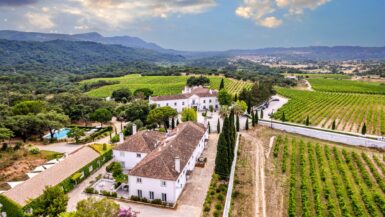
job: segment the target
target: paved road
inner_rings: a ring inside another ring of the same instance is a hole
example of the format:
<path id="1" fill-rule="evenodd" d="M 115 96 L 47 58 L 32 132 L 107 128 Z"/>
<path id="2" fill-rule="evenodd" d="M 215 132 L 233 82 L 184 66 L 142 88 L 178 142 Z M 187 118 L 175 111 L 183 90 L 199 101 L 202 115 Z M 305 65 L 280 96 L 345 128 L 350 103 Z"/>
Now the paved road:
<path id="1" fill-rule="evenodd" d="M 276 95 L 272 96 L 272 99 L 277 99 L 280 101 L 271 101 L 268 108 L 264 109 L 263 114 L 263 119 L 268 120 L 270 119 L 269 114 L 272 114 L 270 113 L 275 112 L 281 107 L 288 102 L 288 99 L 279 95 Z M 259 114 L 260 116 L 260 113 Z"/>

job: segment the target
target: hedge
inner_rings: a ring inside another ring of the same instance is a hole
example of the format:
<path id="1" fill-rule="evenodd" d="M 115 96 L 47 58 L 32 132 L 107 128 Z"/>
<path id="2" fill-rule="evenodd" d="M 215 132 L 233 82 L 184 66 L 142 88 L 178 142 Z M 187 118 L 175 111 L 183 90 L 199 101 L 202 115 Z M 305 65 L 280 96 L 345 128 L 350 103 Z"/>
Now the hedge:
<path id="1" fill-rule="evenodd" d="M 78 179 L 78 184 L 86 178 L 98 168 L 100 168 L 103 164 L 111 159 L 112 159 L 112 150 L 110 150 L 105 153 L 101 155 L 93 161 L 88 164 L 76 172 L 66 179 L 62 181 L 59 185 L 63 187 L 64 191 L 66 193 L 72 190 L 76 185 L 72 178 L 78 174 L 82 174 L 84 171 L 84 176 Z M 93 169 L 90 173 L 89 171 L 89 168 L 92 164 Z M 100 159 L 100 165 L 99 167 L 98 162 Z M 103 162 L 103 157 L 105 157 L 105 159 Z"/>
<path id="2" fill-rule="evenodd" d="M 0 194 L 0 202 L 3 206 L 1 211 L 5 211 L 7 215 L 7 217 L 20 217 L 24 216 L 23 212 L 22 207 L 15 202 Z"/>

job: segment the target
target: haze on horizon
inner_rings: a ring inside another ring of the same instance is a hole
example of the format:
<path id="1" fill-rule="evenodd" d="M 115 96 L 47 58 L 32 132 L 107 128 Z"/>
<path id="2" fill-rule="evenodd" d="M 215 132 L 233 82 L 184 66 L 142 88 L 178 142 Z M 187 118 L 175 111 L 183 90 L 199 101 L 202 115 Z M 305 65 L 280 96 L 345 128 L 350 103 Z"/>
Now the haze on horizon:
<path id="1" fill-rule="evenodd" d="M 72 34 L 90 32 L 97 32 L 107 36 L 126 35 L 139 37 L 147 41 L 156 43 L 163 47 L 181 50 L 212 50 L 245 49 L 272 47 L 289 47 L 319 45 L 329 46 L 342 45 L 377 46 L 385 46 L 385 30 L 383 22 L 385 18 L 385 1 L 371 0 L 364 1 L 354 0 L 217 0 L 70 0 L 0 0 L 0 30 L 10 30 Z"/>

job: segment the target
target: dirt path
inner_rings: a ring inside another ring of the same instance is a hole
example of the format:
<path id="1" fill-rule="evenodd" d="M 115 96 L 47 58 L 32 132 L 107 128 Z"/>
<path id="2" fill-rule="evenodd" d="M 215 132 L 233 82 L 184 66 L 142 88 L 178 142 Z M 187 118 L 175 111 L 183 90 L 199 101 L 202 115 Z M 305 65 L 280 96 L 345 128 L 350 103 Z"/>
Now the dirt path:
<path id="1" fill-rule="evenodd" d="M 307 86 L 307 90 L 310 91 L 314 91 L 309 81 L 305 79 L 306 80 L 304 80 Z"/>
<path id="2" fill-rule="evenodd" d="M 261 216 L 262 217 L 266 217 L 266 209 L 265 188 L 265 184 L 264 163 L 265 159 L 264 148 L 262 142 L 247 133 L 242 133 L 242 135 L 246 139 L 252 141 L 252 143 L 256 144 L 255 154 L 256 158 L 255 165 L 256 163 L 255 172 L 256 176 L 255 201 L 255 213 L 257 217 Z"/>

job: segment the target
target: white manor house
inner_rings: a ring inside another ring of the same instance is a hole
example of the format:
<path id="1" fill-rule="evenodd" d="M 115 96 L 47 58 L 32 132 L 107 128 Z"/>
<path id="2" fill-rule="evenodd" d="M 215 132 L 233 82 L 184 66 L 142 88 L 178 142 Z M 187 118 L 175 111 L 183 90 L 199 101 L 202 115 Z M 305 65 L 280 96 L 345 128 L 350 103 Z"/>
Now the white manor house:
<path id="1" fill-rule="evenodd" d="M 151 104 L 156 104 L 158 107 L 169 106 L 175 109 L 180 113 L 185 108 L 195 108 L 198 110 L 208 110 L 212 106 L 215 110 L 219 109 L 218 94 L 217 90 L 213 90 L 201 86 L 195 87 L 189 87 L 187 85 L 181 94 L 150 97 L 149 102 Z"/>
<path id="2" fill-rule="evenodd" d="M 164 202 L 175 204 L 182 192 L 186 184 L 189 174 L 193 171 L 198 160 L 207 144 L 208 138 L 208 129 L 202 124 L 189 121 L 180 124 L 173 130 L 167 133 L 163 133 L 156 131 L 140 131 L 129 137 L 122 143 L 113 150 L 114 160 L 121 163 L 128 175 L 128 197 L 137 196 L 141 198 L 146 198 L 150 200 L 160 199 Z"/>

